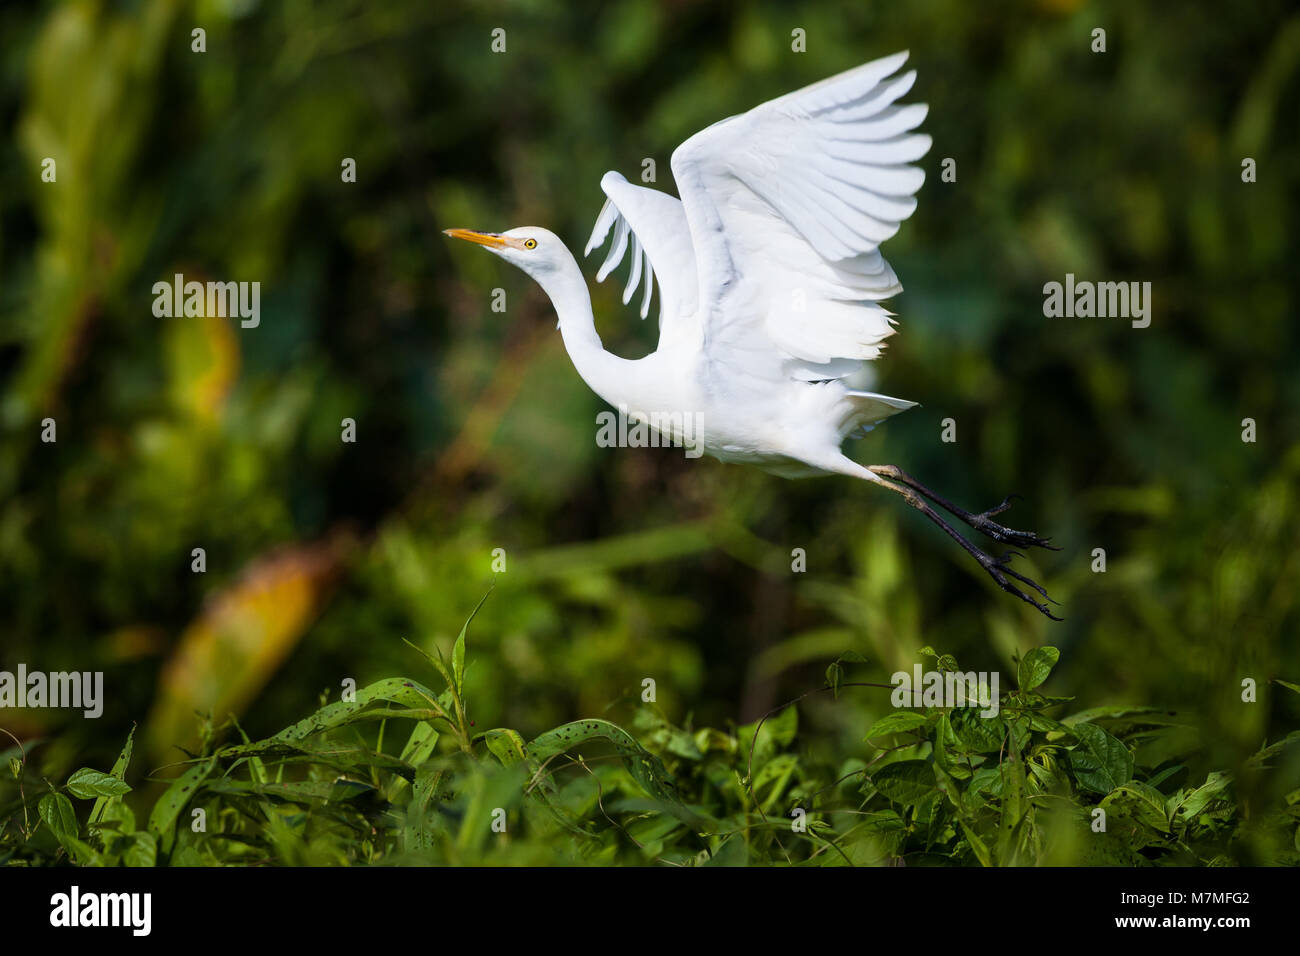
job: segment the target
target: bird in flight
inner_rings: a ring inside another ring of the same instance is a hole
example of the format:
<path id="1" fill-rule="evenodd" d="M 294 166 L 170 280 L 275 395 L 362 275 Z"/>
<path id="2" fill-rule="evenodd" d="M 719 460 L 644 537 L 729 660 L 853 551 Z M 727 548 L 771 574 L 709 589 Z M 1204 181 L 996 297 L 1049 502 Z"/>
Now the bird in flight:
<path id="1" fill-rule="evenodd" d="M 897 277 L 878 249 L 912 213 L 925 174 L 913 164 L 929 151 L 930 136 L 916 132 L 928 107 L 897 104 L 913 85 L 915 70 L 899 73 L 906 51 L 865 64 L 714 124 L 686 140 L 673 153 L 670 164 L 681 198 L 630 183 L 613 170 L 600 180 L 606 198 L 585 253 L 611 241 L 597 280 L 602 281 L 630 254 L 630 271 L 622 299 L 626 305 L 642 283 L 641 317 L 648 315 L 656 281 L 660 290 L 658 350 L 634 361 L 606 352 L 596 331 L 589 289 L 576 259 L 556 235 L 542 227 L 519 227 L 500 233 L 450 228 L 445 234 L 483 246 L 531 276 L 551 298 L 565 347 L 579 375 L 601 398 L 638 419 L 674 432 L 688 419 L 703 451 L 725 462 L 749 463 L 786 478 L 836 474 L 858 478 L 897 493 L 957 542 L 1000 587 L 1053 618 L 1045 589 L 1009 566 L 1014 550 L 997 557 L 969 541 L 935 507 L 1001 545 L 1052 548 L 1047 539 L 995 522 L 1015 495 L 983 513 L 965 512 L 894 465 L 862 465 L 841 453 L 841 444 L 917 403 L 872 392 L 872 368 L 895 324 L 881 302 L 902 291 Z"/>

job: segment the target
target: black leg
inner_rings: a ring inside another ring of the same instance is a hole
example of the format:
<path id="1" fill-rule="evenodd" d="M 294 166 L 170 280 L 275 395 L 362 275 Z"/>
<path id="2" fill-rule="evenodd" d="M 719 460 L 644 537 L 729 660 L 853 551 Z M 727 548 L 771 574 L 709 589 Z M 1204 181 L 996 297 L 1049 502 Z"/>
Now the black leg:
<path id="1" fill-rule="evenodd" d="M 1050 539 L 1039 537 L 1036 533 L 1019 531 L 1004 526 L 992 520 L 991 516 L 999 514 L 1010 508 L 1012 499 L 1022 497 L 1014 494 L 1007 497 L 997 506 L 981 513 L 971 513 L 953 504 L 929 489 L 900 469 L 891 465 L 868 466 L 875 475 L 892 479 L 912 489 L 930 500 L 969 526 L 998 542 L 1023 547 L 1039 547 L 1050 550 L 1061 550 L 1049 544 Z"/>
<path id="2" fill-rule="evenodd" d="M 1022 599 L 1053 620 L 1061 621 L 1045 604 L 1038 601 L 1009 581 L 1008 577 L 1027 585 L 1048 601 L 1054 603 L 1043 587 L 1009 567 L 1009 561 L 1019 552 L 1009 551 L 1000 558 L 996 558 L 974 545 L 942 518 L 924 499 L 922 490 L 881 479 L 879 484 L 899 494 L 911 505 L 937 525 L 979 563 L 1001 589 Z M 892 466 L 872 466 L 871 470 L 880 475 L 878 468 L 892 468 Z M 935 501 L 945 507 L 941 501 Z"/>

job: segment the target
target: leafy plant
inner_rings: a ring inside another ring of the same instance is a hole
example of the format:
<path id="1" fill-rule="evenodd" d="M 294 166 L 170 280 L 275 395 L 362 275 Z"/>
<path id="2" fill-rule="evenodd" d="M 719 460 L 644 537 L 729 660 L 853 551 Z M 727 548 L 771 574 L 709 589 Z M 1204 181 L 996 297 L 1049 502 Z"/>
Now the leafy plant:
<path id="1" fill-rule="evenodd" d="M 1300 863 L 1300 802 L 1293 791 L 1282 805 L 1245 815 L 1231 772 L 1193 776 L 1185 723 L 1178 714 L 1150 707 L 1104 707 L 1051 716 L 1073 702 L 1039 692 L 1061 656 L 1053 647 L 1035 648 L 1017 662 L 1018 687 L 978 706 L 899 707 L 868 727 L 862 751 L 834 767 L 800 752 L 797 705 L 781 707 L 760 721 L 729 730 L 676 726 L 648 705 L 635 710 L 631 732 L 602 718 L 565 723 L 528 740 L 513 728 L 477 729 L 463 694 L 470 615 L 455 641 L 450 660 L 420 651 L 442 680 L 441 692 L 409 677 L 378 680 L 265 739 L 252 742 L 232 720 L 233 742 L 206 726 L 201 750 L 156 798 L 143 830 L 125 800 L 134 729 L 109 773 L 83 767 L 39 797 L 33 819 L 22 784 L 26 753 L 10 764 L 21 793 L 0 836 L 0 862 L 37 864 L 65 858 L 82 865 L 593 863 L 864 865 L 1210 864 L 1260 859 Z M 893 685 L 845 680 L 845 665 L 865 666 L 861 656 L 846 653 L 828 668 L 825 690 L 834 696 Z M 1298 731 L 1261 749 L 1242 770 L 1258 775 L 1300 737 Z M 940 676 L 958 673 L 957 661 L 924 648 Z M 82 823 L 74 800 L 95 803 Z"/>

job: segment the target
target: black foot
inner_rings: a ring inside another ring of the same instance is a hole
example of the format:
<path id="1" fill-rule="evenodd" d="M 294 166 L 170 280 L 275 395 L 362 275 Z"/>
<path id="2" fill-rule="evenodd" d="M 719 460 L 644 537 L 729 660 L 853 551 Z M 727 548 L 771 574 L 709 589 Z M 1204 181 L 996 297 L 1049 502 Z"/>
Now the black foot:
<path id="1" fill-rule="evenodd" d="M 1017 552 L 1009 551 L 1000 558 L 994 558 L 985 552 L 980 551 L 976 556 L 980 564 L 1000 588 L 1030 604 L 1052 620 L 1061 621 L 1045 604 L 1041 603 L 1017 587 L 1008 580 L 1008 576 L 1030 587 L 1046 600 L 1058 604 L 1047 593 L 1043 587 L 1031 579 L 1022 575 L 1010 567 L 1010 561 L 1013 556 L 1025 557 Z"/>
<path id="2" fill-rule="evenodd" d="M 1009 495 L 998 506 L 977 514 L 966 511 L 931 490 L 897 467 L 888 466 L 871 466 L 869 470 L 878 475 L 890 478 L 904 485 L 928 499 L 964 523 L 995 541 L 1019 547 L 1038 547 L 1050 550 L 1061 550 L 1049 543 L 1051 539 L 1038 536 L 1035 532 L 1016 531 L 992 520 L 991 516 L 1001 514 L 1010 508 L 1012 500 L 1019 498 L 1023 500 L 1023 496 L 1016 494 Z"/>
<path id="3" fill-rule="evenodd" d="M 1062 550 L 1050 544 L 1050 539 L 1038 536 L 1035 532 L 1020 531 L 1006 527 L 997 522 L 991 520 L 991 516 L 999 514 L 1009 509 L 1013 499 L 1024 498 L 1017 494 L 1011 494 L 997 507 L 978 514 L 966 514 L 957 510 L 952 513 L 976 530 L 999 543 L 1009 544 L 1021 547 L 1038 547 L 1050 550 Z"/>
<path id="4" fill-rule="evenodd" d="M 880 478 L 893 479 L 879 481 L 882 485 L 901 494 L 910 505 L 923 513 L 953 539 L 977 561 L 1001 589 L 1030 604 L 1052 620 L 1062 621 L 1047 606 L 1013 584 L 1013 580 L 1025 585 L 1046 600 L 1056 604 L 1041 585 L 1011 568 L 1011 557 L 1024 555 L 1010 550 L 1000 558 L 996 558 L 974 545 L 942 518 L 926 501 L 932 502 L 964 523 L 997 542 L 1022 547 L 1038 547 L 1050 550 L 1061 550 L 1033 532 L 1025 532 L 1009 528 L 991 519 L 1010 508 L 1012 500 L 1020 495 L 1009 495 L 1001 504 L 982 513 L 974 514 L 961 509 L 924 486 L 895 466 L 869 466 L 869 470 Z"/>

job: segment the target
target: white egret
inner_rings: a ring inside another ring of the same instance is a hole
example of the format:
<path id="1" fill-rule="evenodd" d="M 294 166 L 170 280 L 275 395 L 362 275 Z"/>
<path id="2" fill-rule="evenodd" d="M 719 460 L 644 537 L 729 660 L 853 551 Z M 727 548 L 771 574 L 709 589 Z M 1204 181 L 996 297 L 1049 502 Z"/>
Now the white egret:
<path id="1" fill-rule="evenodd" d="M 1002 588 L 1053 617 L 1047 607 L 1011 582 L 1018 581 L 1050 601 L 1042 586 L 1008 567 L 1014 551 L 997 558 L 967 540 L 931 507 L 931 502 L 995 541 L 1016 546 L 1051 547 L 1043 537 L 1007 528 L 991 519 L 1009 507 L 1010 498 L 984 513 L 968 513 L 935 494 L 893 465 L 861 466 L 841 452 L 842 443 L 916 403 L 870 391 L 869 363 L 878 357 L 894 323 L 880 302 L 902 291 L 898 279 L 878 249 L 913 211 L 925 173 L 912 165 L 930 149 L 930 137 L 916 131 L 928 107 L 896 104 L 915 82 L 915 70 L 898 74 L 907 52 L 876 60 L 716 123 L 685 141 L 672 155 L 671 166 L 681 198 L 631 184 L 615 171 L 600 180 L 607 198 L 585 252 L 613 240 L 596 280 L 603 281 L 631 250 L 630 275 L 622 298 L 626 305 L 643 281 L 642 317 L 647 316 L 656 278 L 660 289 L 658 350 L 639 360 L 623 359 L 605 350 L 595 329 L 590 293 L 577 261 L 557 236 L 542 227 L 519 227 L 502 233 L 450 228 L 447 235 L 482 245 L 537 280 L 556 309 L 562 339 L 578 373 L 603 400 L 643 420 L 677 423 L 689 416 L 704 451 L 726 462 L 747 462 L 784 477 L 837 474 L 859 478 L 898 493 L 958 542 Z"/>

